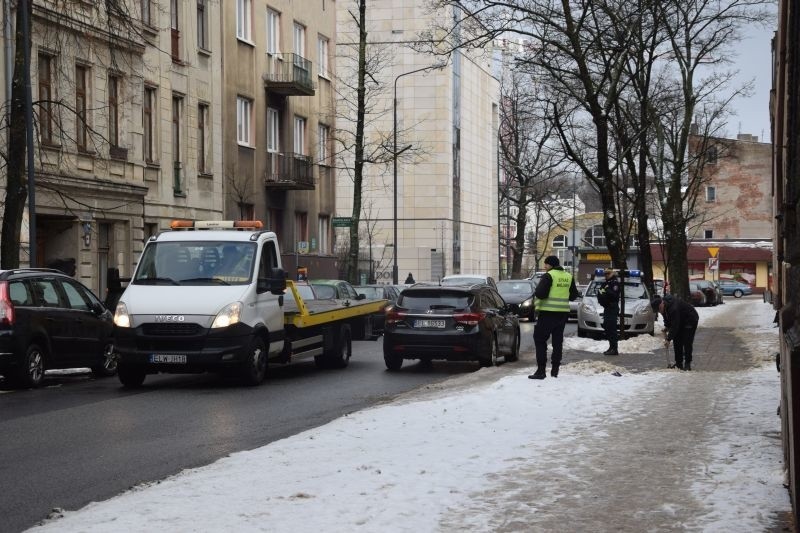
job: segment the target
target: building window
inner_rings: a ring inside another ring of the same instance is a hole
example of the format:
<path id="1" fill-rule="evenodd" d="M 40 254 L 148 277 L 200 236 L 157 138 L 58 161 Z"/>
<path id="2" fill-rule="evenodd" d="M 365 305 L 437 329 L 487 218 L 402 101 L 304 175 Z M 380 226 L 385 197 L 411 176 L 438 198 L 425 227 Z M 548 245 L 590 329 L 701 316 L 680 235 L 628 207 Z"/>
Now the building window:
<path id="1" fill-rule="evenodd" d="M 280 247 L 285 249 L 285 244 L 282 237 L 283 233 L 283 210 L 274 208 L 268 208 L 267 213 L 268 229 L 274 232 L 278 236 Z"/>
<path id="2" fill-rule="evenodd" d="M 318 36 L 318 65 L 319 75 L 325 77 L 329 77 L 328 66 L 329 66 L 328 57 L 328 53 L 329 41 L 326 37 Z"/>
<path id="3" fill-rule="evenodd" d="M 179 0 L 170 0 L 170 16 L 171 38 L 171 53 L 173 61 L 179 62 L 181 57 L 180 52 L 180 37 L 179 12 L 180 4 Z"/>
<path id="4" fill-rule="evenodd" d="M 706 162 L 709 164 L 716 164 L 718 160 L 718 151 L 716 146 L 709 146 L 706 152 Z"/>
<path id="5" fill-rule="evenodd" d="M 267 12 L 266 45 L 268 54 L 273 55 L 280 53 L 280 15 L 276 12 L 268 8 Z"/>
<path id="6" fill-rule="evenodd" d="M 243 97 L 237 97 L 237 142 L 241 145 L 248 146 L 252 146 L 251 133 L 252 103 L 250 100 Z"/>
<path id="7" fill-rule="evenodd" d="M 207 50 L 209 49 L 208 42 L 208 23 L 207 0 L 197 0 L 196 8 L 197 10 L 197 45 L 200 49 Z"/>
<path id="8" fill-rule="evenodd" d="M 183 109 L 183 97 L 177 94 L 173 94 L 172 101 L 172 142 L 173 164 L 174 175 L 173 188 L 175 193 L 179 193 L 183 192 L 182 157 L 182 138 L 181 134 Z"/>
<path id="9" fill-rule="evenodd" d="M 157 161 L 155 148 L 156 146 L 156 89 L 151 87 L 145 87 L 143 98 L 142 118 L 143 126 L 143 157 L 146 162 L 151 163 Z"/>
<path id="10" fill-rule="evenodd" d="M 236 0 L 236 21 L 237 25 L 236 30 L 236 35 L 239 40 L 251 41 L 251 23 L 252 5 L 251 0 Z"/>
<path id="11" fill-rule="evenodd" d="M 82 152 L 87 152 L 88 133 L 87 112 L 88 82 L 88 68 L 83 65 L 76 65 L 75 72 L 76 98 L 75 106 L 76 118 L 76 141 L 77 149 Z"/>
<path id="12" fill-rule="evenodd" d="M 319 123 L 318 130 L 318 164 L 323 165 L 328 165 L 329 150 L 328 146 L 329 140 L 329 130 L 328 126 Z"/>
<path id="13" fill-rule="evenodd" d="M 119 98 L 120 78 L 111 74 L 108 78 L 108 116 L 109 120 L 108 129 L 108 138 L 109 144 L 113 147 L 119 147 Z"/>
<path id="14" fill-rule="evenodd" d="M 705 231 L 704 229 L 704 239 L 713 239 L 713 230 L 706 229 Z"/>
<path id="15" fill-rule="evenodd" d="M 209 106 L 206 104 L 199 104 L 198 109 L 198 172 L 201 174 L 210 174 L 210 168 L 208 162 L 208 149 L 211 145 L 210 141 L 209 124 Z"/>
<path id="16" fill-rule="evenodd" d="M 296 247 L 299 242 L 308 240 L 308 217 L 306 212 L 295 212 L 295 231 Z"/>
<path id="17" fill-rule="evenodd" d="M 706 186 L 706 202 L 707 202 L 711 203 L 716 202 L 716 190 L 715 186 Z"/>
<path id="18" fill-rule="evenodd" d="M 38 55 L 39 110 L 39 125 L 41 141 L 45 143 L 52 143 L 53 139 L 53 92 L 52 65 L 53 59 L 51 55 Z"/>
<path id="19" fill-rule="evenodd" d="M 240 212 L 240 220 L 255 220 L 255 212 L 253 203 L 240 202 L 239 201 L 238 205 Z"/>
<path id="20" fill-rule="evenodd" d="M 306 155 L 306 119 L 295 115 L 294 124 L 294 153 L 301 155 Z"/>
<path id="21" fill-rule="evenodd" d="M 149 26 L 153 25 L 151 0 L 141 0 L 141 19 L 144 24 Z"/>
<path id="22" fill-rule="evenodd" d="M 566 248 L 568 245 L 568 240 L 566 235 L 560 235 L 555 237 L 554 237 L 552 246 L 554 247 L 552 248 Z"/>
<path id="23" fill-rule="evenodd" d="M 318 221 L 318 243 L 317 245 L 318 253 L 323 254 L 329 254 L 330 252 L 329 246 L 330 224 L 330 217 L 326 215 L 320 215 Z"/>
<path id="24" fill-rule="evenodd" d="M 294 51 L 299 57 L 305 58 L 305 27 L 295 21 L 294 25 L 293 36 Z"/>
<path id="25" fill-rule="evenodd" d="M 268 152 L 279 152 L 279 110 L 272 108 L 267 108 L 267 148 Z"/>
<path id="26" fill-rule="evenodd" d="M 601 248 L 606 246 L 606 242 L 602 225 L 595 225 L 585 231 L 584 236 L 584 243 L 589 246 L 597 248 Z"/>

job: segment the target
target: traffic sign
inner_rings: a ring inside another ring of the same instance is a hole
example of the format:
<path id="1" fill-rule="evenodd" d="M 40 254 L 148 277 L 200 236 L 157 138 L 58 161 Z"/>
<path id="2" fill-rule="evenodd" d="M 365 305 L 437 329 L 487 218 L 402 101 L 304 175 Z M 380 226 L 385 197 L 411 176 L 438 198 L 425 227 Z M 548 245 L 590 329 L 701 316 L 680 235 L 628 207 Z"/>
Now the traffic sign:
<path id="1" fill-rule="evenodd" d="M 350 227 L 352 224 L 352 217 L 333 217 L 332 222 L 332 227 Z"/>
<path id="2" fill-rule="evenodd" d="M 708 247 L 707 249 L 709 253 L 712 258 L 716 258 L 719 251 L 719 247 Z"/>
<path id="3" fill-rule="evenodd" d="M 708 259 L 708 269 L 712 271 L 720 269 L 719 268 L 719 259 L 715 257 L 712 257 Z"/>

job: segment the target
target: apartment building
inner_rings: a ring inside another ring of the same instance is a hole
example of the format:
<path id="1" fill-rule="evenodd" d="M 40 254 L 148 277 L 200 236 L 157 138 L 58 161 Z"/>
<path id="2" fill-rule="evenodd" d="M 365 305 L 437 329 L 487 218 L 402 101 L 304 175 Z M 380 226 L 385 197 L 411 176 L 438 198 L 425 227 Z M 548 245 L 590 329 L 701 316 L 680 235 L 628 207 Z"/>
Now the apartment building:
<path id="1" fill-rule="evenodd" d="M 432 15 L 423 0 L 370 0 L 367 4 L 367 27 L 369 46 L 376 51 L 381 49 L 388 60 L 383 68 L 371 73 L 385 91 L 370 98 L 371 116 L 365 136 L 373 145 L 381 139 L 393 144 L 396 136 L 398 156 L 396 165 L 367 165 L 362 189 L 361 272 L 371 272 L 378 283 L 392 283 L 395 252 L 400 282 L 410 271 L 416 280 L 434 280 L 444 275 L 458 273 L 479 273 L 496 275 L 498 271 L 498 179 L 497 148 L 499 81 L 493 74 L 491 53 L 454 52 L 444 68 L 439 68 L 442 59 L 415 52 L 412 48 L 419 33 L 428 28 L 433 15 L 450 21 L 453 13 L 442 12 Z M 350 49 L 342 44 L 358 42 L 356 28 L 350 14 L 356 3 L 339 0 L 339 71 Z M 340 172 L 337 178 L 337 214 L 346 218 L 352 215 L 354 191 L 350 173 Z M 338 242 L 347 242 L 347 229 L 336 235 Z M 397 197 L 397 213 L 394 209 L 395 193 Z"/>
<path id="2" fill-rule="evenodd" d="M 223 3 L 221 23 L 224 37 L 222 44 L 222 146 L 225 213 L 227 217 L 264 220 L 268 228 L 277 233 L 284 255 L 284 267 L 290 272 L 298 265 L 306 267 L 311 277 L 335 276 L 331 223 L 336 201 L 331 153 L 335 126 L 334 65 L 332 61 L 336 40 L 336 0 L 308 0 L 301 2 L 286 0 L 231 0 Z"/>
<path id="3" fill-rule="evenodd" d="M 106 288 L 107 268 L 117 268 L 123 276 L 130 274 L 146 238 L 176 218 L 219 218 L 222 212 L 221 157 L 214 140 L 221 128 L 220 90 L 215 77 L 221 63 L 219 32 L 211 22 L 219 18 L 219 3 L 202 0 L 129 0 L 115 4 L 50 0 L 33 0 L 31 30 L 31 78 L 34 118 L 35 206 L 24 215 L 20 264 L 29 264 L 27 217 L 36 217 L 36 266 L 75 266 L 75 276 L 102 296 Z M 6 42 L 0 76 L 6 89 L 5 101 L 10 100 L 9 80 L 14 58 L 13 41 Z M 5 35 L 15 23 L 16 2 L 3 2 Z"/>

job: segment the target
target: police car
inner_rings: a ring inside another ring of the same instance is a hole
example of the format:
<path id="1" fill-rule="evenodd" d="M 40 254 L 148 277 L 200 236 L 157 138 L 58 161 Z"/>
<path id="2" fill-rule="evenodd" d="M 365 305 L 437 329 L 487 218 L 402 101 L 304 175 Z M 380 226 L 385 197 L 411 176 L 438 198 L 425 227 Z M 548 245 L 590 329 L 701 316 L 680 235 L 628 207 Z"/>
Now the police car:
<path id="1" fill-rule="evenodd" d="M 630 335 L 647 334 L 653 335 L 655 315 L 650 306 L 651 296 L 644 284 L 639 270 L 625 270 L 618 273 L 619 280 L 623 284 L 624 300 L 625 328 L 626 333 Z M 603 319 L 603 309 L 597 299 L 597 293 L 604 280 L 604 269 L 600 268 L 595 270 L 594 277 L 586 289 L 577 312 L 577 333 L 579 337 L 590 337 L 600 339 L 605 337 L 602 325 Z M 620 300 L 620 311 L 624 303 Z"/>

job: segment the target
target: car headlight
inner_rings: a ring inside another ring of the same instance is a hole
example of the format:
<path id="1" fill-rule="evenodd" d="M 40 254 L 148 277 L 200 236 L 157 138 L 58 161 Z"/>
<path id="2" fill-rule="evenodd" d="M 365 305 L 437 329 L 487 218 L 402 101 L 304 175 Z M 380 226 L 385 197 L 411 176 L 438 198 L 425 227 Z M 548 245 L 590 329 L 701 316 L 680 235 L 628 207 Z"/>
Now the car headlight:
<path id="1" fill-rule="evenodd" d="M 650 310 L 649 306 L 638 306 L 635 312 L 635 315 L 640 316 L 647 316 L 650 314 Z"/>
<path id="2" fill-rule="evenodd" d="M 126 305 L 122 302 L 118 302 L 114 315 L 113 322 L 118 327 L 125 328 L 129 328 L 131 324 L 130 317 L 128 313 Z"/>
<path id="3" fill-rule="evenodd" d="M 239 322 L 242 306 L 241 302 L 234 302 L 224 307 L 217 315 L 212 323 L 211 328 L 221 328 L 230 326 Z"/>
<path id="4" fill-rule="evenodd" d="M 527 299 L 519 306 L 524 307 L 529 307 L 533 305 L 533 300 L 531 299 Z"/>
<path id="5" fill-rule="evenodd" d="M 588 302 L 583 302 L 581 305 L 581 310 L 586 313 L 590 313 L 595 314 L 597 312 L 595 307 L 592 303 Z"/>

